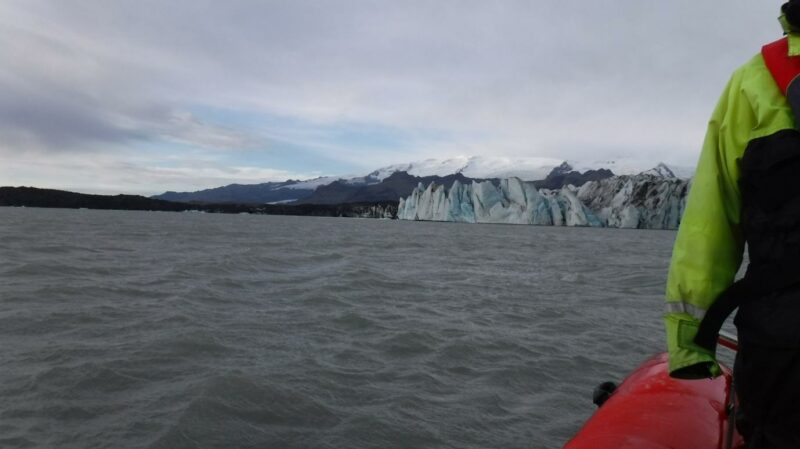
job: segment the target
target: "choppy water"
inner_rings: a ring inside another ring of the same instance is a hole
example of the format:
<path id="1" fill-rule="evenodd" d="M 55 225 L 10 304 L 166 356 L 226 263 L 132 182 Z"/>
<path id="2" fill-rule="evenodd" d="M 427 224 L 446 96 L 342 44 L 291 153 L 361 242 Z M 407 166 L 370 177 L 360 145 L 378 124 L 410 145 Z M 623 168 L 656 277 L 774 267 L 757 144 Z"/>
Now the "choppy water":
<path id="1" fill-rule="evenodd" d="M 591 390 L 600 381 L 619 378 L 662 346 L 661 299 L 674 232 L 658 232 L 294 217 L 0 208 L 0 448 L 558 448 L 592 412 Z"/>

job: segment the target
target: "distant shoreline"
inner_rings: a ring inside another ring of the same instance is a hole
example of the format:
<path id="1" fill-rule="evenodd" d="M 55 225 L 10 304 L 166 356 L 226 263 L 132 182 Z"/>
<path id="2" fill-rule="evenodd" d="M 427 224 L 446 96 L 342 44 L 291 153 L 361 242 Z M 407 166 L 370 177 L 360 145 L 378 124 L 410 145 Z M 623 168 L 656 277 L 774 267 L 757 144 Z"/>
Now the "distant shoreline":
<path id="1" fill-rule="evenodd" d="M 317 204 L 300 204 L 296 205 L 280 204 L 185 203 L 154 199 L 136 195 L 105 195 L 85 194 L 53 189 L 43 189 L 31 187 L 0 187 L 0 206 L 81 209 L 151 211 L 183 212 L 190 211 L 235 214 L 242 213 L 276 215 L 379 218 L 396 218 L 398 201 L 384 201 L 369 203 Z"/>

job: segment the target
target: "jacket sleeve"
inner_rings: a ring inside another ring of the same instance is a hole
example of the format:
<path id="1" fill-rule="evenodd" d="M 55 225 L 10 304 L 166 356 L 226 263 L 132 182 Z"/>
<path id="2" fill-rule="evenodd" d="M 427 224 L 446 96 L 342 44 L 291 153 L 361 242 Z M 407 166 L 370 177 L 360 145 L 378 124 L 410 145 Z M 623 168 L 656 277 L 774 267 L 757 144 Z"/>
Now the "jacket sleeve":
<path id="1" fill-rule="evenodd" d="M 669 355 L 669 369 L 672 376 L 687 378 L 713 377 L 721 373 L 714 354 L 696 345 L 693 341 L 705 312 L 721 292 L 731 285 L 742 261 L 743 239 L 740 227 L 740 194 L 738 186 L 739 172 L 738 162 L 748 142 L 753 116 L 749 103 L 741 88 L 741 74 L 737 71 L 728 84 L 710 120 L 701 154 L 673 251 L 667 283 L 665 320 Z"/>

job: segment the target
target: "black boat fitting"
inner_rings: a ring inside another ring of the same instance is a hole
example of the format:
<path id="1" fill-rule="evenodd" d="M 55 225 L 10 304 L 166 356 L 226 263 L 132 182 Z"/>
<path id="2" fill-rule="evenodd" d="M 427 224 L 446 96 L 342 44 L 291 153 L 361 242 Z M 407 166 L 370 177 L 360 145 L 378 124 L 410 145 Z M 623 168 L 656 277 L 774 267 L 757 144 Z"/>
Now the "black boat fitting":
<path id="1" fill-rule="evenodd" d="M 594 389 L 592 397 L 593 403 L 598 407 L 602 406 L 611 396 L 616 390 L 617 386 L 614 382 L 607 381 L 600 384 Z"/>

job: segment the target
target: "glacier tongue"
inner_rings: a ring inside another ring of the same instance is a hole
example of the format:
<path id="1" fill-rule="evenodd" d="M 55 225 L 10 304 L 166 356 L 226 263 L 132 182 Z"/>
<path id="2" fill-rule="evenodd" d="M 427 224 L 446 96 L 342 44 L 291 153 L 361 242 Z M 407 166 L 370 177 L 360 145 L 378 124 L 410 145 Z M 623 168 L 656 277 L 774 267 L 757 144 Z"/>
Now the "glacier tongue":
<path id="1" fill-rule="evenodd" d="M 494 223 L 660 229 L 676 229 L 679 225 L 689 187 L 689 181 L 673 177 L 667 178 L 648 173 L 630 176 L 617 176 L 597 181 L 590 181 L 579 188 L 569 185 L 558 190 L 536 189 L 534 182 L 526 182 L 516 178 L 501 179 L 497 185 L 489 181 L 466 184 L 456 181 L 448 188 L 432 183 L 426 187 L 420 183 L 410 196 L 400 199 L 397 217 L 406 220 L 445 221 L 475 223 Z"/>
<path id="2" fill-rule="evenodd" d="M 659 229 L 677 229 L 684 209 L 690 181 L 676 178 L 665 178 L 644 173 L 633 176 L 621 176 L 586 183 L 578 191 L 578 199 L 597 214 L 609 227 Z"/>
<path id="3" fill-rule="evenodd" d="M 398 208 L 398 218 L 408 220 L 445 221 L 476 223 L 496 223 L 581 226 L 603 226 L 602 221 L 578 199 L 575 189 L 566 188 L 555 191 L 546 190 L 538 191 L 532 182 L 524 182 L 517 178 L 502 179 L 497 186 L 490 181 L 474 182 L 468 185 L 455 181 L 448 192 L 443 186 L 432 183 L 426 187 L 420 184 L 409 197 L 400 200 Z"/>

